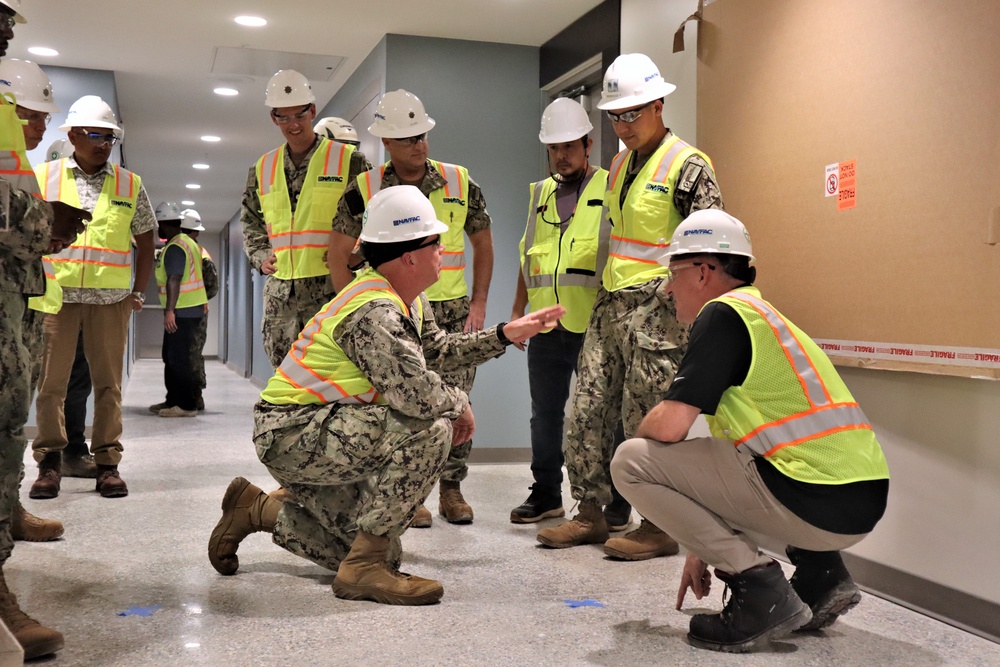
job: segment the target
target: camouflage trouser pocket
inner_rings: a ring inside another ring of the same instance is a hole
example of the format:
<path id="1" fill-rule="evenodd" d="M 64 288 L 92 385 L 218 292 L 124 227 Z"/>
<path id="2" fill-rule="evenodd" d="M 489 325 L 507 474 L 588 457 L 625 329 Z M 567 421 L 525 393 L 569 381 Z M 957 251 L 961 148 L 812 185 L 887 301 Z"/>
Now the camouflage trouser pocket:
<path id="1" fill-rule="evenodd" d="M 633 397 L 661 397 L 672 381 L 685 349 L 667 338 L 655 338 L 641 331 L 635 331 L 635 347 L 632 361 L 626 382 Z M 643 405 L 644 410 L 651 409 L 652 405 Z"/>

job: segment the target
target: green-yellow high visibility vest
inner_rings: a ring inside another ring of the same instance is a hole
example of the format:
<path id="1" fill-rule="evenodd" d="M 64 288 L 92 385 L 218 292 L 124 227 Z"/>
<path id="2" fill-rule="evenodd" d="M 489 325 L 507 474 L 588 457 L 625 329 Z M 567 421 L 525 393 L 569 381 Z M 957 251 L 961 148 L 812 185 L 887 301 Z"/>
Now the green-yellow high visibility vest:
<path id="1" fill-rule="evenodd" d="M 158 286 L 159 303 L 163 307 L 167 307 L 167 291 L 166 287 L 168 279 L 165 264 L 165 256 L 170 247 L 179 247 L 185 253 L 185 267 L 181 280 L 179 296 L 175 308 L 186 308 L 206 304 L 208 300 L 203 278 L 201 251 L 196 241 L 185 234 L 179 233 L 170 240 L 161 253 L 155 269 L 155 275 Z"/>

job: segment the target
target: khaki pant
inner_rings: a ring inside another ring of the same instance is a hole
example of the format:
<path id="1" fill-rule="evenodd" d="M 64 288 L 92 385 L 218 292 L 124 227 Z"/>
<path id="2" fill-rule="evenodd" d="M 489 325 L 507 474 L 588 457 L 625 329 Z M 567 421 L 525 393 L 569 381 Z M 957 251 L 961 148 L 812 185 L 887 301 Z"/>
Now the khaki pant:
<path id="1" fill-rule="evenodd" d="M 771 493 L 759 475 L 751 455 L 737 450 L 730 440 L 712 438 L 698 438 L 670 444 L 644 439 L 631 439 L 621 444 L 611 464 L 611 473 L 616 487 L 638 512 L 708 564 L 734 574 L 771 561 L 761 553 L 756 543 L 742 531 L 749 531 L 780 540 L 785 544 L 813 551 L 838 551 L 858 543 L 866 534 L 847 535 L 832 533 L 815 527 L 801 519 L 781 504 Z"/>
<path id="2" fill-rule="evenodd" d="M 133 310 L 128 298 L 109 305 L 64 304 L 60 313 L 46 317 L 46 354 L 44 374 L 36 403 L 38 434 L 32 444 L 34 459 L 39 462 L 49 451 L 62 451 L 67 445 L 64 404 L 80 331 L 84 333 L 84 350 L 90 369 L 94 392 L 94 414 L 91 450 L 98 465 L 117 465 L 122 457 L 122 415 L 121 410 L 123 365 L 129 321 Z"/>

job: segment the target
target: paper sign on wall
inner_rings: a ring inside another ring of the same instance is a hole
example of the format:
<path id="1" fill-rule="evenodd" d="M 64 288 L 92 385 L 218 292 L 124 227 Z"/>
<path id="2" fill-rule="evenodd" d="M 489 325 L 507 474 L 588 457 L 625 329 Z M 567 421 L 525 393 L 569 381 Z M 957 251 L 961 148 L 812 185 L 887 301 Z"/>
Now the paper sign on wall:
<path id="1" fill-rule="evenodd" d="M 856 159 L 825 165 L 824 193 L 826 197 L 836 197 L 838 210 L 850 209 L 856 207 Z"/>

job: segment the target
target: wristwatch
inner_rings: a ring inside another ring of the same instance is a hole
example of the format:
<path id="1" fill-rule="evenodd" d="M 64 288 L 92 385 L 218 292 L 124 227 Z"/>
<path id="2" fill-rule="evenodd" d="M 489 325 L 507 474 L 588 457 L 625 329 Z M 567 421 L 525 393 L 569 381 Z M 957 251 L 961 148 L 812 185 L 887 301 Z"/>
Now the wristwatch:
<path id="1" fill-rule="evenodd" d="M 132 296 L 136 297 L 139 301 L 140 303 L 144 303 L 145 299 L 145 295 L 143 292 L 137 291 L 133 291 L 135 292 L 131 292 L 131 296 Z"/>

